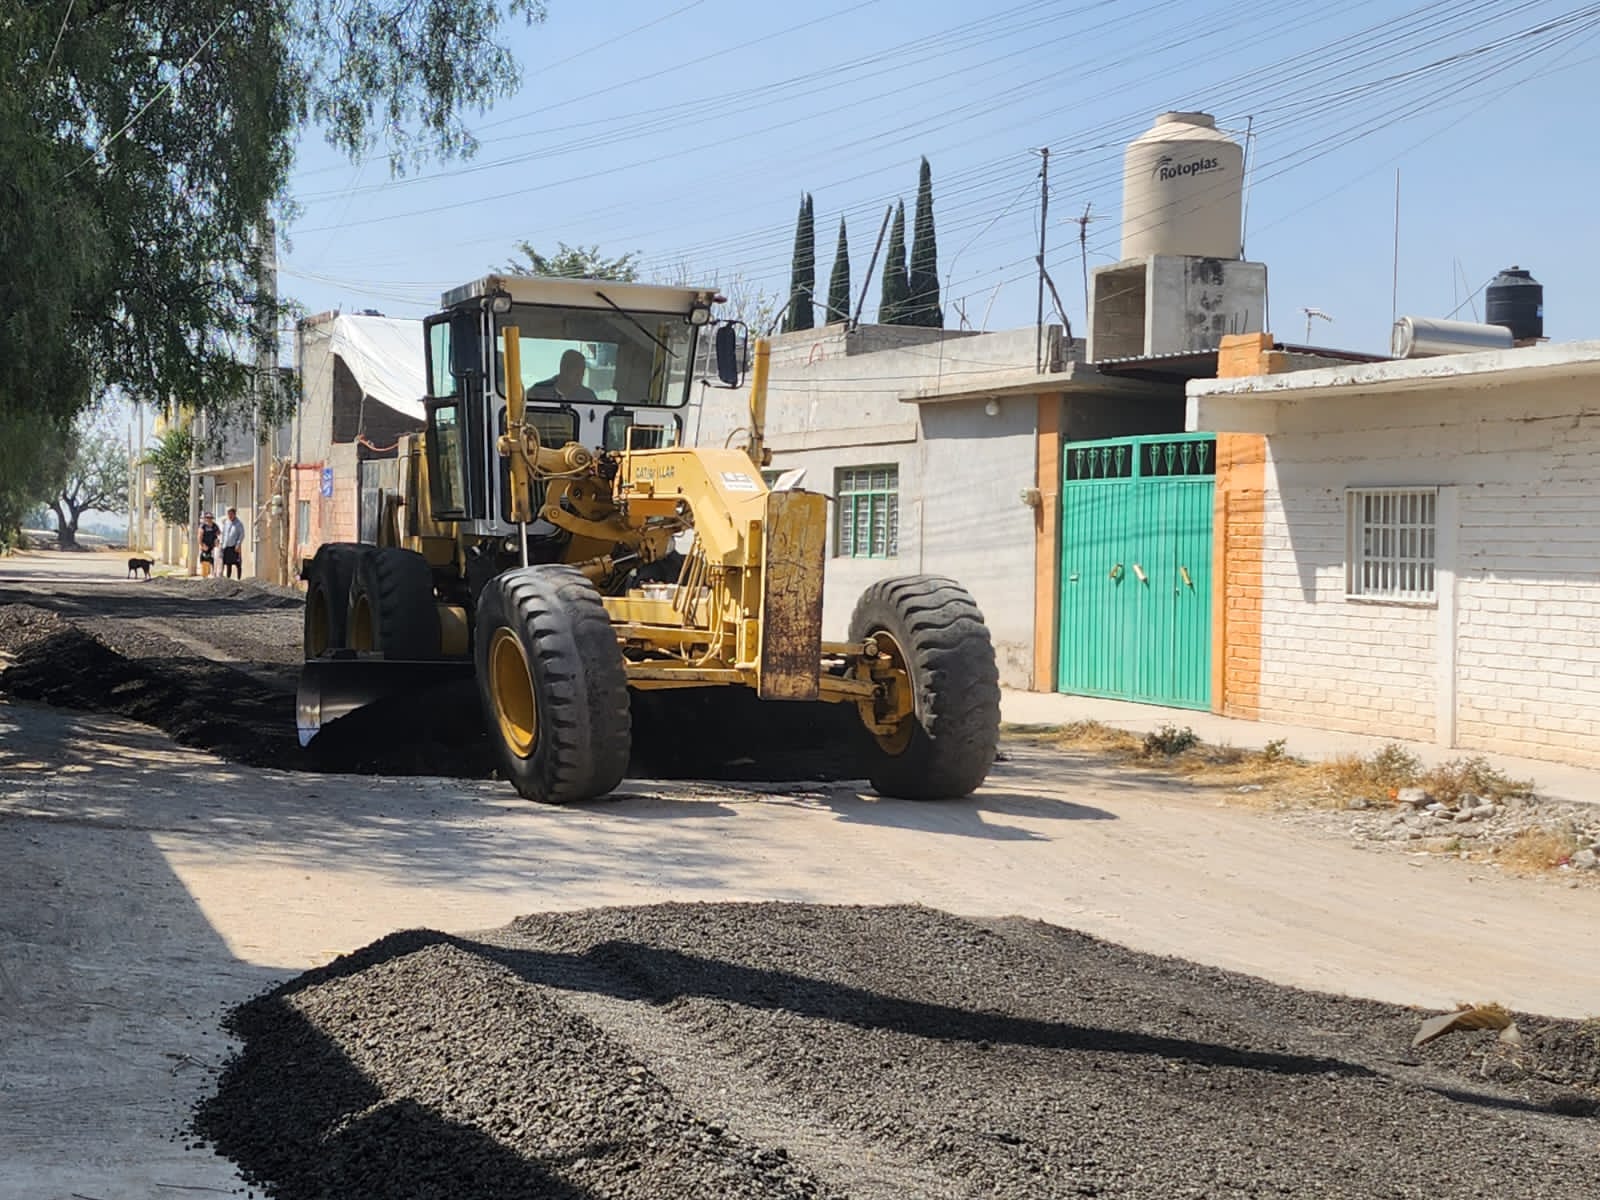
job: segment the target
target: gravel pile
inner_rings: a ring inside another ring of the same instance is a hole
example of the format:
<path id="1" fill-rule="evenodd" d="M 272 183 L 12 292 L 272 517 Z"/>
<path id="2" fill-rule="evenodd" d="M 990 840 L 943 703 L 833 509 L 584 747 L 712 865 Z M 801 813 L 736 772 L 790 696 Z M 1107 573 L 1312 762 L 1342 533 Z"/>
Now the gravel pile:
<path id="1" fill-rule="evenodd" d="M 1592 1027 L 1518 1016 L 1524 1045 L 1503 1048 L 1492 1034 L 1455 1034 L 1413 1051 L 1422 1012 L 1288 989 L 1171 959 L 1148 957 L 1063 929 L 1017 920 L 980 923 L 921 909 L 775 905 L 667 905 L 529 917 L 473 941 L 420 932 L 394 936 L 242 1007 L 231 1020 L 246 1047 L 197 1116 L 197 1128 L 254 1178 L 284 1197 L 428 1196 L 453 1195 L 648 1196 L 969 1196 L 1566 1198 L 1600 1192 L 1600 1162 L 1594 1154 L 1600 1054 Z M 851 1186 L 837 1148 L 878 1171 L 874 1187 Z"/>
<path id="2" fill-rule="evenodd" d="M 300 750 L 295 731 L 294 698 L 301 655 L 302 597 L 295 591 L 248 582 L 159 580 L 78 588 L 62 585 L 33 603 L 0 604 L 0 649 L 16 656 L 0 687 L 18 698 L 129 717 L 161 728 L 180 743 L 248 765 L 324 772 L 490 778 L 497 766 L 473 683 L 380 702 L 327 725 L 307 750 Z M 850 705 L 761 703 L 742 689 L 713 689 L 700 694 L 634 693 L 634 776 L 727 780 L 844 779 L 858 776 L 859 719 Z M 236 661 L 218 662 L 199 654 L 194 645 L 218 651 Z"/>
<path id="3" fill-rule="evenodd" d="M 54 611 L 23 603 L 0 603 L 0 654 L 12 654 L 26 645 L 65 631 L 70 627 L 70 623 Z"/>
<path id="4" fill-rule="evenodd" d="M 474 948 L 438 935 L 402 933 L 241 1006 L 228 1023 L 246 1048 L 222 1075 L 217 1096 L 198 1108 L 194 1125 L 253 1180 L 284 1200 L 341 1197 L 456 1200 L 705 1197 L 795 1200 L 827 1194 L 779 1148 L 753 1148 L 684 1109 L 641 1062 L 546 991 Z"/>

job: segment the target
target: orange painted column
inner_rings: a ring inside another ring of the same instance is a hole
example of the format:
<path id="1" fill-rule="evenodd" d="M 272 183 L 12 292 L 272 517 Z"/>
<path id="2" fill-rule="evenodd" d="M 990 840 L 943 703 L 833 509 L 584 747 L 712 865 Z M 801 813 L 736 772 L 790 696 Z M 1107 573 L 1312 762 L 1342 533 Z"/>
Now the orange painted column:
<path id="1" fill-rule="evenodd" d="M 1266 438 L 1256 434 L 1218 434 L 1214 509 L 1212 663 L 1212 709 L 1226 715 L 1260 719 L 1260 696 L 1264 546 Z M 1226 335 L 1219 348 L 1218 378 L 1229 378 L 1275 373 L 1287 368 L 1287 355 L 1275 350 L 1271 334 Z"/>
<path id="2" fill-rule="evenodd" d="M 1059 393 L 1048 393 L 1037 396 L 1038 413 L 1036 427 L 1036 485 L 1041 499 L 1035 510 L 1035 605 L 1032 689 L 1038 691 L 1054 691 L 1057 677 L 1058 603 L 1060 583 L 1059 550 L 1061 515 L 1060 499 L 1063 398 Z"/>
<path id="3" fill-rule="evenodd" d="M 1261 618 L 1264 544 L 1264 488 L 1265 456 L 1264 437 L 1248 434 L 1219 434 L 1217 441 L 1217 474 L 1214 507 L 1212 670 L 1213 710 L 1227 715 L 1259 719 L 1261 656 Z"/>

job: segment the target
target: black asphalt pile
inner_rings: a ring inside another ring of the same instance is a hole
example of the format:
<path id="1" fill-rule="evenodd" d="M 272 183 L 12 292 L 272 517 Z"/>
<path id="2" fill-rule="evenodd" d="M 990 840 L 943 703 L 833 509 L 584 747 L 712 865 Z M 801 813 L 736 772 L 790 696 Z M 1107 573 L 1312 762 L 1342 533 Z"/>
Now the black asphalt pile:
<path id="1" fill-rule="evenodd" d="M 0 677 L 0 689 L 19 698 L 127 717 L 155 725 L 181 743 L 247 765 L 336 773 L 490 778 L 498 767 L 475 687 L 470 680 L 376 702 L 327 725 L 307 749 L 300 749 L 295 731 L 294 695 L 300 658 L 300 596 L 292 590 L 226 580 L 157 581 L 58 590 L 31 603 L 0 603 L 0 648 L 17 659 Z M 634 751 L 632 776 L 738 781 L 855 779 L 862 731 L 853 705 L 762 703 L 744 689 L 633 693 Z M 186 635 L 237 659 L 230 664 L 198 656 L 173 636 Z M 0 588 L 0 601 L 21 593 Z"/>
<path id="2" fill-rule="evenodd" d="M 37 616 L 17 617 L 18 606 L 6 606 L 0 614 L 0 649 L 9 649 L 14 659 L 0 675 L 0 691 L 20 699 L 125 717 L 160 728 L 177 742 L 244 765 L 334 773 L 486 777 L 493 768 L 474 697 L 465 705 L 448 697 L 420 697 L 415 704 L 395 704 L 333 723 L 305 750 L 298 745 L 292 677 L 283 684 L 212 660 L 185 655 L 172 642 L 129 625 L 112 625 L 99 637 L 50 611 L 34 610 Z"/>
<path id="3" fill-rule="evenodd" d="M 0 653 L 13 653 L 28 644 L 62 632 L 70 627 L 70 623 L 54 611 L 24 603 L 0 603 Z"/>
<path id="4" fill-rule="evenodd" d="M 217 1095 L 196 1111 L 195 1126 L 252 1179 L 283 1200 L 383 1197 L 387 1200 L 498 1200 L 701 1197 L 795 1200 L 827 1194 L 780 1149 L 751 1146 L 688 1113 L 648 1070 L 599 1029 L 505 965 L 440 935 L 402 933 L 246 1004 L 230 1017 L 230 1030 L 245 1041 L 245 1051 L 224 1071 Z"/>
<path id="5" fill-rule="evenodd" d="M 295 733 L 293 698 L 231 667 L 197 658 L 148 659 L 127 657 L 81 629 L 69 628 L 23 645 L 8 668 L 0 674 L 0 689 L 20 699 L 123 716 L 160 728 L 181 745 L 209 750 L 233 761 L 258 766 L 293 766 L 299 754 Z"/>
<path id="6" fill-rule="evenodd" d="M 1427 1013 L 1294 990 L 1172 959 L 1145 956 L 1066 930 L 1019 920 L 976 922 L 924 909 L 772 905 L 666 905 L 530 917 L 472 941 L 421 932 L 394 936 L 244 1006 L 231 1019 L 245 1047 L 197 1118 L 199 1130 L 278 1196 L 763 1196 L 817 1194 L 1024 1197 L 1563 1197 L 1600 1194 L 1592 1027 L 1523 1017 L 1524 1046 L 1502 1048 L 1493 1034 L 1455 1034 L 1416 1051 L 1410 1041 Z M 878 1184 L 852 1187 L 839 1157 L 872 1164 Z"/>

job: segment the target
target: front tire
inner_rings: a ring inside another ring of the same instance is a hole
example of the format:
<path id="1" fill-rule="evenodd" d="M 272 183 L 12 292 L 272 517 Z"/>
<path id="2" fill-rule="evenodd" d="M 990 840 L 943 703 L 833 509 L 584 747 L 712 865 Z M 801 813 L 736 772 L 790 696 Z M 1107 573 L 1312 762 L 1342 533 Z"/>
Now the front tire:
<path id="1" fill-rule="evenodd" d="M 972 596 L 954 580 L 935 576 L 913 576 L 884 580 L 869 587 L 857 603 L 848 629 L 852 643 L 876 635 L 881 651 L 909 677 L 910 708 L 892 734 L 869 734 L 865 754 L 868 777 L 874 789 L 884 796 L 917 800 L 952 799 L 967 795 L 982 784 L 996 756 L 1000 720 L 1000 697 L 997 667 L 990 633 Z"/>
<path id="2" fill-rule="evenodd" d="M 370 548 L 359 544 L 329 543 L 319 547 L 306 573 L 307 587 L 303 627 L 304 657 L 309 660 L 319 657 L 327 651 L 345 648 L 348 644 L 349 599 L 358 561 Z"/>
<path id="3" fill-rule="evenodd" d="M 626 671 L 616 637 L 600 595 L 586 577 L 573 568 L 549 565 L 512 570 L 493 579 L 479 596 L 476 626 L 475 666 L 480 697 L 503 771 L 524 798 L 546 803 L 569 803 L 606 795 L 622 781 L 630 758 L 631 726 Z"/>
<path id="4" fill-rule="evenodd" d="M 397 548 L 363 548 L 364 552 L 357 560 L 350 591 L 348 645 L 355 650 L 379 650 L 390 658 L 410 660 L 438 658 L 441 640 L 431 567 L 421 554 Z"/>

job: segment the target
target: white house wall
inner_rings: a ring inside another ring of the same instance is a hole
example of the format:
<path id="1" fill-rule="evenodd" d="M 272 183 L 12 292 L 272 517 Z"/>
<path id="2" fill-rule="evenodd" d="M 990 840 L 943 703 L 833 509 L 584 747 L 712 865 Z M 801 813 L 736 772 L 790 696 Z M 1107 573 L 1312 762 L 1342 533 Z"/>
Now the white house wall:
<path id="1" fill-rule="evenodd" d="M 1376 394 L 1304 393 L 1280 408 L 1268 448 L 1262 628 L 1261 704 L 1263 717 L 1449 743 L 1463 748 L 1600 764 L 1600 403 L 1590 383 L 1557 377 L 1483 390 Z M 1345 491 L 1346 487 L 1439 485 L 1438 605 L 1419 607 L 1345 600 Z"/>
<path id="2" fill-rule="evenodd" d="M 848 345 L 841 329 L 827 329 L 775 339 L 765 432 L 775 468 L 805 467 L 805 487 L 833 495 L 840 468 L 893 464 L 899 471 L 899 554 L 893 559 L 846 558 L 837 556 L 837 511 L 831 504 L 824 606 L 824 634 L 831 639 L 845 638 L 852 609 L 864 588 L 877 580 L 902 574 L 941 574 L 955 578 L 972 591 L 992 631 L 1004 684 L 1017 687 L 1031 686 L 1034 606 L 1034 517 L 1019 495 L 1034 486 L 1037 403 L 1032 395 L 1000 399 L 996 417 L 986 415 L 984 398 L 909 404 L 899 398 L 936 380 L 952 390 L 963 376 L 990 373 L 998 366 L 1033 365 L 1034 332 L 953 337 L 940 346 L 927 330 L 864 330 Z M 685 422 L 691 439 L 702 445 L 738 444 L 748 413 L 748 392 L 704 387 Z M 893 345 L 902 333 L 912 345 Z"/>

